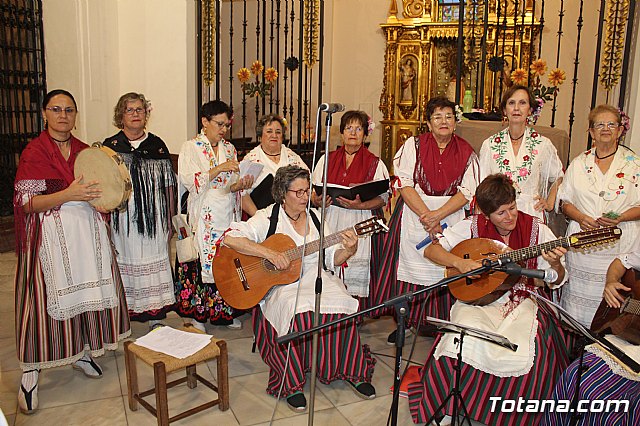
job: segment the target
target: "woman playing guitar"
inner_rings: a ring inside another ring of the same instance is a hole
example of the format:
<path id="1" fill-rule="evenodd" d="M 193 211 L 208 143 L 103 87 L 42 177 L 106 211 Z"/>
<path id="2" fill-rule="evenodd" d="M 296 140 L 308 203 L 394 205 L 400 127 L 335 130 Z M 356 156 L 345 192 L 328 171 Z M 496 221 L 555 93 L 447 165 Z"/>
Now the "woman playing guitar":
<path id="1" fill-rule="evenodd" d="M 544 314 L 528 296 L 526 289 L 535 290 L 532 280 L 522 279 L 509 291 L 497 300 L 486 306 L 477 306 L 458 301 L 451 308 L 451 321 L 500 334 L 518 345 L 516 352 L 467 336 L 464 341 L 463 362 L 461 373 L 462 380 L 474 385 L 462 387 L 462 400 L 475 402 L 467 406 L 471 418 L 484 424 L 518 425 L 538 423 L 539 413 L 502 413 L 500 409 L 491 410 L 491 397 L 499 397 L 505 400 L 550 398 L 554 381 L 568 364 L 568 351 L 565 334 L 554 319 Z M 514 250 L 556 239 L 552 231 L 537 219 L 517 210 L 515 190 L 510 180 L 500 173 L 487 177 L 476 189 L 477 206 L 485 213 L 473 216 L 443 231 L 444 238 L 425 249 L 425 256 L 435 262 L 466 272 L 482 266 L 477 261 L 456 256 L 448 251 L 462 241 L 479 237 L 501 241 Z M 442 402 L 450 389 L 458 349 L 454 342 L 456 335 L 448 333 L 437 338 L 422 371 L 421 381 L 409 386 L 410 405 L 414 422 L 425 422 Z M 548 285 L 555 287 L 563 284 L 565 272 L 561 260 L 567 249 L 559 247 L 527 261 L 526 268 L 553 268 L 558 274 L 557 281 Z"/>

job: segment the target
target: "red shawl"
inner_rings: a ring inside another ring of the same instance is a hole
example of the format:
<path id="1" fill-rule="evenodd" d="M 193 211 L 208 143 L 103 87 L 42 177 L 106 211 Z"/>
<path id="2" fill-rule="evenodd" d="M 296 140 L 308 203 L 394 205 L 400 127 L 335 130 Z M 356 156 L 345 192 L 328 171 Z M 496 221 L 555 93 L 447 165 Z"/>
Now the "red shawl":
<path id="1" fill-rule="evenodd" d="M 348 169 L 346 167 L 346 152 L 343 145 L 328 155 L 328 183 L 336 184 L 346 186 L 350 184 L 355 184 L 367 182 L 373 180 L 378 164 L 379 158 L 373 154 L 363 145 L 354 155 L 354 157 Z"/>
<path id="2" fill-rule="evenodd" d="M 56 193 L 66 188 L 74 181 L 74 166 L 78 153 L 89 146 L 72 136 L 70 142 L 70 154 L 69 159 L 65 160 L 56 144 L 47 132 L 43 131 L 40 135 L 32 140 L 22 152 L 15 180 L 14 205 L 14 214 L 17 251 L 26 248 L 26 241 L 27 221 L 31 222 L 38 215 L 32 214 L 26 215 L 23 208 L 24 196 L 29 196 Z M 33 230 L 32 225 L 28 229 Z M 28 202 L 31 203 L 31 196 Z"/>
<path id="3" fill-rule="evenodd" d="M 436 141 L 431 133 L 424 133 L 418 139 L 416 145 L 417 160 L 414 172 L 414 178 L 426 195 L 437 196 L 449 196 L 454 195 L 458 192 L 457 187 L 461 184 L 463 177 L 472 157 L 475 157 L 475 152 L 468 142 L 453 133 L 451 140 L 441 154 Z"/>

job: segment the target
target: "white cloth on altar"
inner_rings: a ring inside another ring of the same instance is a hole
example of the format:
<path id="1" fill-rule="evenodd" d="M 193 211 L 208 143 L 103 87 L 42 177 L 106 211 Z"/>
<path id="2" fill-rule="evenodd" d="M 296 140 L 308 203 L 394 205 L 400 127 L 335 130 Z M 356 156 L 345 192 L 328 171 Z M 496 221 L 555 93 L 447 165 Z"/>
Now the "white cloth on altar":
<path id="1" fill-rule="evenodd" d="M 118 306 L 118 297 L 113 279 L 111 246 L 106 226 L 101 215 L 86 202 L 75 201 L 62 204 L 59 209 L 39 214 L 42 225 L 41 245 L 39 255 L 47 291 L 47 313 L 56 320 L 66 320 L 85 312 L 106 310 Z"/>
<path id="2" fill-rule="evenodd" d="M 537 312 L 537 305 L 529 298 L 522 301 L 504 318 L 511 293 L 507 292 L 501 298 L 486 306 L 470 305 L 457 300 L 451 308 L 450 321 L 499 334 L 504 336 L 519 347 L 516 352 L 471 336 L 465 336 L 462 356 L 464 362 L 479 370 L 500 377 L 517 377 L 528 373 L 533 365 L 535 354 L 535 339 L 538 327 Z M 459 243 L 472 238 L 471 220 L 466 220 L 443 231 L 444 237 L 438 240 L 444 249 L 450 250 Z M 457 358 L 458 346 L 454 341 L 458 334 L 445 333 L 434 351 L 434 359 L 443 356 Z M 538 243 L 556 240 L 555 235 L 546 225 L 539 223 Z M 537 257 L 537 269 L 551 268 L 541 255 Z M 562 280 L 555 288 L 564 284 Z"/>
<path id="3" fill-rule="evenodd" d="M 481 147 L 479 157 L 481 181 L 491 174 L 500 173 L 505 174 L 513 180 L 517 193 L 516 202 L 519 210 L 544 221 L 544 212 L 534 210 L 537 196 L 547 198 L 550 186 L 559 178 L 563 177 L 563 167 L 555 147 L 549 139 L 539 134 L 532 127 L 526 127 L 523 142 L 518 151 L 517 157 L 514 153 L 509 133 L 507 128 L 485 140 Z"/>
<path id="4" fill-rule="evenodd" d="M 276 331 L 279 336 L 286 334 L 295 314 L 315 310 L 315 282 L 317 275 L 317 263 L 320 255 L 316 252 L 304 257 L 302 264 L 302 280 L 286 285 L 278 286 L 272 289 L 260 303 L 263 314 Z M 358 308 L 358 301 L 348 294 L 341 280 L 329 272 L 322 271 L 323 285 L 320 309 L 320 314 L 350 314 L 356 312 Z M 244 237 L 257 243 L 264 241 L 269 228 L 271 212 L 275 204 L 264 209 L 257 211 L 255 215 L 246 222 L 233 222 L 227 235 L 237 237 Z M 287 235 L 292 238 L 297 246 L 301 246 L 304 242 L 304 237 L 297 233 L 286 214 L 280 211 L 275 232 Z M 329 270 L 334 271 L 334 256 L 336 250 L 342 248 L 342 244 L 337 244 L 325 249 L 325 265 Z M 306 243 L 313 242 L 319 238 L 319 233 L 312 221 L 309 217 L 309 232 Z M 325 235 L 329 235 L 332 231 L 325 223 Z M 296 294 L 299 288 L 299 293 L 296 306 Z M 319 218 L 319 212 L 314 210 L 317 217 Z"/>
<path id="5" fill-rule="evenodd" d="M 358 242 L 358 248 L 355 254 L 347 260 L 347 266 L 343 271 L 343 280 L 349 293 L 354 296 L 365 297 L 369 296 L 371 249 L 371 242 L 370 238 L 360 238 Z M 332 205 L 327 208 L 326 213 L 325 222 L 330 229 L 341 230 L 373 217 L 370 210 L 361 210 L 347 209 Z M 319 160 L 315 167 L 312 177 L 312 181 L 313 185 L 322 185 L 322 178 L 324 170 L 324 164 L 325 156 L 323 155 Z M 389 172 L 384 164 L 380 159 L 373 180 L 380 180 L 389 179 Z M 389 198 L 389 192 L 380 195 L 386 205 Z"/>
<path id="6" fill-rule="evenodd" d="M 590 150 L 577 156 L 568 168 L 563 182 L 558 191 L 558 199 L 572 204 L 581 212 L 592 217 L 597 218 L 608 212 L 622 213 L 632 207 L 640 206 L 640 191 L 637 186 L 640 180 L 640 158 L 627 149 L 620 147 L 605 175 L 595 163 L 595 150 Z M 585 326 L 589 327 L 602 298 L 608 266 L 619 255 L 630 252 L 633 243 L 638 237 L 640 229 L 640 221 L 624 221 L 617 226 L 623 231 L 620 240 L 611 244 L 597 246 L 584 250 L 569 250 L 566 256 L 568 279 L 568 284 L 563 288 L 560 305 Z M 572 219 L 567 227 L 567 236 L 580 231 L 580 224 Z"/>
<path id="7" fill-rule="evenodd" d="M 423 255 L 423 250 L 417 250 L 416 245 L 422 241 L 428 235 L 416 214 L 404 203 L 401 221 L 399 259 L 397 273 L 398 280 L 420 285 L 430 285 L 444 278 L 444 268 L 427 259 Z M 448 201 L 451 196 L 430 196 L 425 194 L 414 179 L 414 174 L 417 158 L 414 138 L 408 138 L 397 153 L 394 159 L 394 170 L 399 180 L 399 187 L 413 187 L 425 204 L 431 210 L 438 209 Z M 473 162 L 466 170 L 458 190 L 470 201 L 473 197 L 479 182 L 476 177 L 479 175 L 477 162 Z M 465 218 L 464 206 L 441 221 L 451 227 Z"/>
<path id="8" fill-rule="evenodd" d="M 228 227 L 231 222 L 239 220 L 241 215 L 239 193 L 233 193 L 230 189 L 231 185 L 237 181 L 239 177 L 237 173 L 223 172 L 217 175 L 213 180 L 209 180 L 208 170 L 230 160 L 237 160 L 236 148 L 230 143 L 221 139 L 216 150 L 204 134 L 200 133 L 197 137 L 184 143 L 181 149 L 178 160 L 178 167 L 179 181 L 189 192 L 187 203 L 189 222 L 198 244 L 202 271 L 202 282 L 207 283 L 213 283 L 212 262 L 217 249 L 215 242 Z"/>

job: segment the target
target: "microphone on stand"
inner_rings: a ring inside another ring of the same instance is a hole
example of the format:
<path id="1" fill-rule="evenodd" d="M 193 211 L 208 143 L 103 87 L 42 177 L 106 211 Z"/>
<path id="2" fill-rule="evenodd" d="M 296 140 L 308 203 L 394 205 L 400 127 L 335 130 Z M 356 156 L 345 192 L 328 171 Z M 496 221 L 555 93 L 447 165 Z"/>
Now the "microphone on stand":
<path id="1" fill-rule="evenodd" d="M 508 256 L 503 256 L 493 260 L 489 259 L 485 259 L 482 261 L 482 265 L 489 268 L 494 269 L 510 264 L 512 264 L 515 262 Z"/>
<path id="2" fill-rule="evenodd" d="M 559 276 L 557 271 L 551 268 L 547 269 L 530 269 L 522 268 L 519 264 L 515 263 L 509 263 L 503 266 L 495 267 L 494 269 L 511 275 L 515 275 L 524 276 L 530 278 L 537 278 L 542 280 L 547 283 L 553 283 L 557 280 Z"/>
<path id="3" fill-rule="evenodd" d="M 323 111 L 329 113 L 334 113 L 344 111 L 345 107 L 343 104 L 339 103 L 322 103 L 319 108 L 320 111 Z"/>

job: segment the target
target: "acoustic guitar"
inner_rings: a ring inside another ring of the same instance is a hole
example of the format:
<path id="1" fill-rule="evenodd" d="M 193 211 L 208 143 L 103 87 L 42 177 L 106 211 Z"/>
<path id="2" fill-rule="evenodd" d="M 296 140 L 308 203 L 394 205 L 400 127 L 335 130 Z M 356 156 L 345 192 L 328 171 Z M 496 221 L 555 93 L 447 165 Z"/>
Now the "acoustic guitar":
<path id="1" fill-rule="evenodd" d="M 450 252 L 462 258 L 475 260 L 481 263 L 486 259 L 493 261 L 508 257 L 514 262 L 521 262 L 538 256 L 542 253 L 558 247 L 565 247 L 584 248 L 608 243 L 620 238 L 622 233 L 621 229 L 617 227 L 606 227 L 576 233 L 566 237 L 533 246 L 512 250 L 501 242 L 485 238 L 473 238 L 457 244 Z M 517 283 L 520 277 L 496 271 L 490 271 L 483 274 L 477 279 L 462 278 L 448 284 L 450 291 L 455 298 L 467 303 L 482 306 L 497 300 L 515 284 Z M 453 267 L 447 267 L 445 275 L 450 277 L 461 273 Z"/>
<path id="2" fill-rule="evenodd" d="M 591 325 L 591 331 L 597 334 L 613 334 L 633 344 L 640 345 L 640 272 L 630 268 L 623 276 L 621 281 L 626 287 L 631 288 L 631 291 L 625 292 L 621 292 L 626 299 L 622 304 L 620 308 L 610 308 L 604 299 L 602 301 L 597 310 Z"/>
<path id="3" fill-rule="evenodd" d="M 218 251 L 212 265 L 213 274 L 216 285 L 225 302 L 236 309 L 248 309 L 258 304 L 273 287 L 292 283 L 299 280 L 302 263 L 302 255 L 311 255 L 320 249 L 319 239 L 306 244 L 306 250 L 304 245 L 296 246 L 295 242 L 288 236 L 283 234 L 274 234 L 261 243 L 262 246 L 285 254 L 291 262 L 289 268 L 285 270 L 277 270 L 273 264 L 264 258 L 242 254 L 222 244 Z M 388 228 L 385 224 L 383 219 L 375 216 L 354 226 L 325 237 L 323 248 L 332 246 L 342 241 L 341 235 L 349 229 L 353 229 L 358 237 L 363 237 L 382 231 L 387 232 Z"/>

